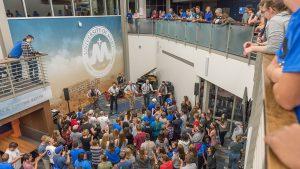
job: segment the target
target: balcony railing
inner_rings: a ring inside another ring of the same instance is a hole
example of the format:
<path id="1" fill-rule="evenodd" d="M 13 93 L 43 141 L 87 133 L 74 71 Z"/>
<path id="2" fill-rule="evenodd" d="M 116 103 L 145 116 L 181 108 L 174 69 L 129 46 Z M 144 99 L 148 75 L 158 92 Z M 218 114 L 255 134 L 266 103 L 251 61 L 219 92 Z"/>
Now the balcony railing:
<path id="1" fill-rule="evenodd" d="M 296 117 L 294 112 L 285 110 L 277 104 L 273 92 L 273 85 L 266 75 L 266 71 L 267 67 L 271 62 L 274 56 L 270 55 L 260 54 L 256 60 L 255 71 L 253 95 L 253 99 L 251 115 L 250 120 L 249 118 L 247 145 L 246 153 L 245 166 L 246 169 L 250 168 L 254 168 L 261 169 L 259 168 L 274 169 L 283 169 L 287 168 L 275 155 L 271 149 L 265 144 L 264 140 L 264 136 L 293 123 L 297 123 Z"/>
<path id="2" fill-rule="evenodd" d="M 46 68 L 42 56 L 34 56 L 36 57 L 24 58 L 18 60 L 9 58 L 8 59 L 0 60 L 0 100 L 5 100 L 16 96 L 28 91 L 39 88 L 44 87 L 48 84 L 48 79 L 46 73 Z"/>
<path id="3" fill-rule="evenodd" d="M 219 51 L 225 53 L 228 58 L 228 55 L 243 56 L 243 44 L 248 41 L 253 41 L 254 35 L 254 27 L 250 26 L 232 25 L 221 25 L 206 23 L 198 23 L 175 21 L 160 20 L 140 19 L 135 19 L 132 23 L 128 23 L 128 33 L 137 34 L 151 34 L 155 35 L 169 38 L 191 44 L 206 48 L 210 51 L 212 50 Z M 252 54 L 248 61 L 256 57 Z"/>

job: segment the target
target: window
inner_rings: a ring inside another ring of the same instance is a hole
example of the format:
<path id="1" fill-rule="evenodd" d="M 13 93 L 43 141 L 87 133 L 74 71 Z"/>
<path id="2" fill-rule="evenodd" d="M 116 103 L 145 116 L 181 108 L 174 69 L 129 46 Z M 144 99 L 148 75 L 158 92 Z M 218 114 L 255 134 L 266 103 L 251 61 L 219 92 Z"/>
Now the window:
<path id="1" fill-rule="evenodd" d="M 25 3 L 28 17 L 37 17 L 48 16 L 52 16 L 51 11 L 50 1 L 48 0 L 25 0 Z"/>
<path id="2" fill-rule="evenodd" d="M 57 16 L 71 16 L 73 15 L 72 4 L 72 0 L 63 0 L 65 1 L 57 0 L 52 0 L 54 15 Z"/>
<path id="3" fill-rule="evenodd" d="M 91 11 L 90 10 L 90 1 L 88 0 L 74 0 L 75 6 L 75 12 L 76 16 L 89 16 Z"/>
<path id="4" fill-rule="evenodd" d="M 23 5 L 22 0 L 4 0 L 4 4 L 6 11 L 7 17 L 25 17 L 25 14 Z"/>

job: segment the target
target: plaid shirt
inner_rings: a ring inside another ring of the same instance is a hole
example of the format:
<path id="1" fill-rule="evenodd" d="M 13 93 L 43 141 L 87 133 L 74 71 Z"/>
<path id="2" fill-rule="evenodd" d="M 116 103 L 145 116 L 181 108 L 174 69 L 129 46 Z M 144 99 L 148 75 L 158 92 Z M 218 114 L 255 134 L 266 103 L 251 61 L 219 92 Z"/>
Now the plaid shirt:
<path id="1" fill-rule="evenodd" d="M 34 51 L 32 47 L 31 43 L 24 41 L 23 40 L 22 44 L 21 48 L 22 46 L 22 56 L 25 57 L 32 57 L 34 55 Z"/>

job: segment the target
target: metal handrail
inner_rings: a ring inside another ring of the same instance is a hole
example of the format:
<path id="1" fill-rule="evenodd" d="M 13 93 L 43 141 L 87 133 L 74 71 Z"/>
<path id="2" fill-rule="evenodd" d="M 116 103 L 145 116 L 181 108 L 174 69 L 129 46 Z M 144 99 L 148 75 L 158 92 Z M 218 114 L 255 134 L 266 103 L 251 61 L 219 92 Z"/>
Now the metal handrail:
<path id="1" fill-rule="evenodd" d="M 48 78 L 46 72 L 46 66 L 43 60 L 43 55 L 38 55 L 31 57 L 27 57 L 18 59 L 8 58 L 0 60 L 0 100 L 15 97 L 19 94 L 27 91 L 33 88 L 40 87 L 45 87 L 49 83 Z"/>

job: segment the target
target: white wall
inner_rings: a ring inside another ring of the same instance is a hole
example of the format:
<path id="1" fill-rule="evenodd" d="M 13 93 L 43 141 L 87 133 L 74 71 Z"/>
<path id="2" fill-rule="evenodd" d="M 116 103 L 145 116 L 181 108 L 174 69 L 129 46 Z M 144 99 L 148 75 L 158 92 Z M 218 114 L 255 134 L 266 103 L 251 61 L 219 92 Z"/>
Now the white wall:
<path id="1" fill-rule="evenodd" d="M 130 68 L 129 66 L 130 72 L 130 80 L 134 82 L 136 82 L 139 77 L 140 77 L 152 69 L 157 67 L 156 58 L 157 57 L 158 41 L 153 39 L 153 37 L 147 36 L 128 36 L 129 46 L 129 62 Z"/>
<path id="2" fill-rule="evenodd" d="M 158 37 L 129 35 L 129 52 L 130 58 L 134 58 L 139 54 L 139 60 L 135 60 L 133 65 L 131 60 L 130 63 L 130 68 L 136 70 L 142 70 L 145 65 L 144 58 L 147 59 L 147 62 L 154 63 L 156 60 L 159 73 L 158 75 L 160 80 L 168 80 L 168 78 L 174 83 L 176 96 L 181 102 L 181 96 L 187 95 L 191 97 L 193 96 L 194 84 L 197 80 L 197 75 L 241 98 L 243 97 L 245 87 L 247 87 L 248 97 L 252 97 L 253 82 L 254 74 L 254 65 L 249 65 L 246 63 L 222 56 L 217 54 L 211 53 L 211 54 L 202 49 L 198 49 L 194 46 L 186 45 L 182 43 L 177 43 L 174 41 Z M 162 53 L 162 49 L 179 57 L 194 63 L 194 69 L 184 63 Z M 138 51 L 135 49 L 138 44 L 143 44 L 142 50 Z M 207 68 L 207 74 L 204 72 Z M 152 56 L 156 53 L 156 57 Z M 158 46 L 153 44 L 158 43 Z"/>

